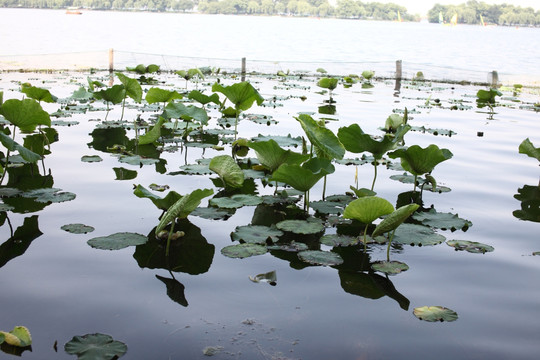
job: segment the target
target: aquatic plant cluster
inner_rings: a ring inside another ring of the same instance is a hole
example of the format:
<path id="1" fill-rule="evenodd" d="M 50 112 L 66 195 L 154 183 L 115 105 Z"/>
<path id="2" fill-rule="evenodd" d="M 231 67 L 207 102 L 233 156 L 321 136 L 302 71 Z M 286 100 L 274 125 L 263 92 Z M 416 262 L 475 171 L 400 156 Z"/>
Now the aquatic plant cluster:
<path id="1" fill-rule="evenodd" d="M 328 96 L 317 110 L 292 115 L 290 120 L 303 132 L 301 136 L 284 135 L 243 137 L 242 125 L 248 123 L 272 126 L 278 122 L 269 116 L 250 113 L 256 107 L 280 107 L 280 99 L 261 95 L 255 82 L 239 80 L 237 75 L 220 74 L 219 69 L 201 68 L 176 71 L 174 75 L 185 80 L 185 88 L 169 86 L 162 80 L 158 65 L 141 65 L 100 78 L 93 74 L 68 99 L 59 99 L 48 90 L 25 82 L 20 84 L 20 98 L 4 100 L 0 95 L 1 145 L 0 213 L 3 226 L 9 223 L 9 213 L 36 213 L 50 204 L 73 200 L 77 195 L 53 187 L 52 176 L 45 163 L 54 143 L 59 141 L 55 127 L 78 125 L 67 120 L 71 114 L 95 110 L 97 105 L 103 102 L 105 115 L 92 131 L 92 148 L 116 156 L 120 163 L 141 167 L 155 166 L 157 173 L 166 173 L 164 152 L 185 152 L 185 165 L 168 175 L 204 177 L 209 185 L 181 194 L 167 185 L 134 185 L 133 196 L 150 200 L 163 213 L 147 235 L 125 232 L 89 239 L 88 243 L 92 248 L 113 250 L 136 246 L 135 259 L 146 267 L 199 275 L 209 270 L 214 250 L 188 218 L 194 216 L 218 222 L 228 220 L 240 208 L 254 206 L 255 210 L 251 223 L 239 226 L 230 234 L 233 244 L 222 248 L 221 255 L 232 258 L 245 258 L 269 253 L 298 267 L 311 266 L 349 267 L 371 276 L 398 274 L 409 269 L 406 263 L 391 260 L 392 249 L 400 250 L 405 245 L 429 246 L 444 243 L 456 249 L 476 253 L 494 251 L 490 245 L 463 240 L 447 240 L 438 230 L 466 231 L 473 223 L 453 213 L 438 212 L 433 206 L 424 206 L 423 195 L 426 191 L 443 194 L 451 190 L 435 178 L 437 168 L 453 158 L 452 152 L 433 143 L 425 147 L 405 141 L 411 131 L 452 136 L 452 131 L 420 128 L 411 124 L 411 112 L 405 107 L 380 120 L 380 133 L 370 134 L 357 123 L 339 127 L 334 133 L 328 125 L 339 120 L 334 117 L 339 103 L 333 91 L 338 87 L 369 89 L 374 87 L 374 73 L 370 71 L 341 78 L 327 76 L 322 68 L 314 80 L 304 74 L 279 73 L 271 78 L 283 89 L 299 86 L 291 80 L 303 81 Z M 33 240 L 40 235 L 36 216 L 30 216 L 0 248 L 0 267 L 25 251 Z M 85 344 L 100 353 L 114 342 L 114 356 L 121 356 L 126 350 L 125 346 L 102 334 L 88 334 L 74 339 L 64 348 L 69 353 L 87 359 Z M 377 195 L 378 169 L 382 166 L 401 172 L 391 179 L 410 184 L 411 189 L 392 200 Z M 538 222 L 538 188 L 532 187 L 515 196 L 526 204 L 513 215 L 521 219 Z M 452 321 L 458 319 L 455 312 L 439 305 L 414 308 L 414 316 L 427 321 Z M 327 181 L 331 181 L 337 167 L 347 167 L 355 181 L 345 193 L 326 195 Z M 187 307 L 182 284 L 173 278 L 157 277 L 167 285 L 167 294 L 177 303 Z M 478 108 L 488 107 L 492 117 L 500 90 L 478 90 L 476 98 Z M 28 330 L 19 334 L 19 343 L 11 333 L 0 332 L 0 343 L 11 339 L 10 346 L 25 348 L 32 342 Z M 396 300 L 403 309 L 408 309 L 410 302 L 395 290 L 387 278 L 386 295 Z M 518 151 L 539 160 L 539 150 L 526 138 Z M 118 181 L 136 178 L 137 171 L 119 167 L 114 169 Z M 66 224 L 62 230 L 75 233 L 93 232 L 93 227 L 82 224 Z M 368 249 L 386 247 L 386 258 L 372 261 Z M 275 272 L 251 277 L 254 282 L 265 281 L 276 284 Z M 194 163 L 188 163 L 188 149 L 200 148 L 203 156 Z M 358 176 L 358 167 L 371 166 L 373 176 L 367 180 Z M 46 112 L 43 105 L 60 104 L 56 112 Z M 102 161 L 95 155 L 81 158 L 85 162 Z M 107 119 L 112 111 L 120 115 L 116 120 Z M 221 154 L 205 159 L 205 151 Z M 322 192 L 314 194 L 315 188 L 322 182 Z"/>

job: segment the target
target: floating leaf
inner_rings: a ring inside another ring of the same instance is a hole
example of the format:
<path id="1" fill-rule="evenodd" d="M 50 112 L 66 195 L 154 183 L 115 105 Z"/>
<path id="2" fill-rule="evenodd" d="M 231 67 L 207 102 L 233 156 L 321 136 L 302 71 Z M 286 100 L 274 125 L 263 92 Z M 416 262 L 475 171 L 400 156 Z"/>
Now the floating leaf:
<path id="1" fill-rule="evenodd" d="M 397 261 L 380 261 L 373 263 L 372 266 L 371 266 L 373 270 L 382 272 L 389 275 L 393 275 L 398 274 L 409 269 L 408 265 L 404 263 Z"/>
<path id="2" fill-rule="evenodd" d="M 271 251 L 278 250 L 278 251 L 293 252 L 298 252 L 307 250 L 310 248 L 305 243 L 292 241 L 293 242 L 283 244 L 283 243 L 276 244 L 267 246 L 267 249 Z"/>
<path id="3" fill-rule="evenodd" d="M 209 169 L 217 173 L 223 181 L 225 187 L 237 188 L 241 188 L 244 182 L 244 174 L 241 169 L 231 156 L 227 155 L 221 155 L 213 158 L 209 165 Z"/>
<path id="4" fill-rule="evenodd" d="M 266 136 L 259 134 L 258 136 L 251 139 L 254 142 L 262 142 L 272 140 L 276 142 L 279 146 L 283 147 L 287 147 L 291 146 L 296 148 L 297 147 L 302 146 L 302 138 L 298 136 L 293 138 L 290 134 L 287 136 L 272 135 Z"/>
<path id="5" fill-rule="evenodd" d="M 459 218 L 457 214 L 445 213 L 439 213 L 433 208 L 426 212 L 419 212 L 413 215 L 414 219 L 421 222 L 426 225 L 436 228 L 444 230 L 450 229 L 452 232 L 458 229 L 465 231 L 473 224 L 469 221 L 461 218 Z"/>
<path id="6" fill-rule="evenodd" d="M 360 198 L 353 201 L 346 207 L 343 215 L 345 218 L 357 220 L 365 224 L 370 224 L 379 217 L 390 214 L 394 211 L 393 205 L 385 199 L 374 196 L 366 196 L 361 198 Z"/>
<path id="7" fill-rule="evenodd" d="M 190 164 L 186 165 L 180 166 L 180 172 L 185 174 L 198 175 L 208 175 L 212 174 L 212 171 L 210 170 L 208 165 L 202 164 Z"/>
<path id="8" fill-rule="evenodd" d="M 328 266 L 334 266 L 342 264 L 343 260 L 339 254 L 333 252 L 316 250 L 308 250 L 304 251 L 298 252 L 298 256 L 302 261 L 310 263 L 310 264 Z"/>
<path id="9" fill-rule="evenodd" d="M 416 317 L 421 320 L 432 322 L 441 321 L 441 322 L 445 321 L 449 322 L 457 320 L 458 316 L 456 312 L 450 309 L 440 306 L 423 306 L 421 307 L 416 307 L 413 312 Z"/>
<path id="10" fill-rule="evenodd" d="M 214 198 L 209 201 L 210 205 L 215 206 L 222 208 L 229 208 L 227 209 L 239 208 L 243 206 L 251 206 L 258 205 L 263 202 L 263 199 L 259 196 L 243 194 L 236 194 L 229 197 Z"/>
<path id="11" fill-rule="evenodd" d="M 477 242 L 468 241 L 464 240 L 450 240 L 446 242 L 448 246 L 454 247 L 456 251 L 464 250 L 471 253 L 482 253 L 491 252 L 495 250 L 492 246 L 484 244 Z"/>
<path id="12" fill-rule="evenodd" d="M 262 282 L 266 282 L 273 286 L 275 286 L 277 282 L 276 270 L 268 272 L 267 273 L 259 274 L 253 277 L 249 275 L 249 279 L 253 282 L 257 283 Z"/>
<path id="13" fill-rule="evenodd" d="M 291 232 L 297 234 L 314 234 L 322 232 L 324 230 L 324 226 L 320 222 L 303 220 L 284 220 L 276 224 L 276 227 L 281 230 Z"/>
<path id="14" fill-rule="evenodd" d="M 446 240 L 444 236 L 438 234 L 431 228 L 426 226 L 414 224 L 403 224 L 396 229 L 393 239 L 393 242 L 402 244 L 411 245 L 417 245 L 421 246 L 434 245 L 440 244 Z"/>
<path id="15" fill-rule="evenodd" d="M 145 244 L 148 240 L 147 236 L 135 233 L 124 232 L 120 232 L 108 236 L 92 238 L 86 242 L 92 247 L 97 249 L 108 250 L 117 250 L 125 248 L 131 246 L 135 246 Z"/>
<path id="16" fill-rule="evenodd" d="M 85 155 L 81 157 L 81 161 L 84 162 L 92 163 L 95 162 L 100 162 L 104 160 L 98 155 Z"/>
<path id="17" fill-rule="evenodd" d="M 43 188 L 41 189 L 37 189 L 31 190 L 24 192 L 21 196 L 28 198 L 35 198 L 35 201 L 42 203 L 58 203 L 72 200 L 76 198 L 76 194 L 69 192 L 58 192 L 62 190 L 55 188 Z"/>
<path id="18" fill-rule="evenodd" d="M 238 226 L 232 234 L 231 232 L 231 237 L 233 241 L 239 241 L 247 243 L 258 244 L 266 244 L 267 241 L 276 242 L 279 237 L 283 235 L 283 232 L 277 229 L 266 226 L 260 225 L 249 225 L 245 226 Z"/>
<path id="19" fill-rule="evenodd" d="M 93 334 L 88 334 L 81 336 L 74 336 L 69 342 L 65 344 L 64 349 L 69 355 L 77 355 L 78 360 L 101 360 L 117 358 L 123 356 L 127 350 L 127 346 L 122 342 L 114 340 L 111 336 L 105 334 L 95 333 Z"/>
<path id="20" fill-rule="evenodd" d="M 234 210 L 218 208 L 214 207 L 197 207 L 191 214 L 191 215 L 200 217 L 205 219 L 216 220 L 226 220 L 234 214 Z"/>
<path id="21" fill-rule="evenodd" d="M 127 156 L 123 155 L 119 157 L 119 161 L 123 163 L 127 163 L 128 164 L 137 166 L 150 165 L 155 164 L 159 162 L 159 159 L 150 158 L 142 157 L 139 155 L 135 155 Z"/>
<path id="22" fill-rule="evenodd" d="M 26 347 L 32 345 L 32 339 L 30 333 L 26 327 L 22 326 L 15 326 L 13 330 L 9 332 L 0 331 L 0 345 L 4 342 L 10 345 L 18 347 Z"/>
<path id="23" fill-rule="evenodd" d="M 333 234 L 329 234 L 321 237 L 320 242 L 325 245 L 333 247 L 341 247 L 352 246 L 357 244 L 360 242 L 358 238 L 358 237 L 349 236 L 347 235 Z"/>
<path id="24" fill-rule="evenodd" d="M 250 244 L 246 243 L 244 244 L 232 245 L 224 247 L 221 251 L 222 255 L 232 258 L 245 258 L 253 256 L 262 255 L 267 253 L 267 247 L 257 244 Z"/>
<path id="25" fill-rule="evenodd" d="M 137 177 L 137 171 L 133 170 L 126 169 L 122 167 L 114 167 L 113 169 L 115 173 L 116 177 L 115 180 L 131 180 Z"/>
<path id="26" fill-rule="evenodd" d="M 95 230 L 94 227 L 82 224 L 77 223 L 75 224 L 68 224 L 61 226 L 61 229 L 67 232 L 77 234 L 84 234 L 92 232 Z"/>

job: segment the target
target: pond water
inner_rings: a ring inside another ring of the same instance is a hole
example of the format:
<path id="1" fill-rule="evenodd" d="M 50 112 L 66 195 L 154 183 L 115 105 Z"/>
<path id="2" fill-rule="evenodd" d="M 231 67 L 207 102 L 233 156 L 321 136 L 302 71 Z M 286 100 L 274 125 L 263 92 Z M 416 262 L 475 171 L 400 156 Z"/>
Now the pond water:
<path id="1" fill-rule="evenodd" d="M 436 357 L 440 359 L 532 359 L 540 349 L 538 341 L 540 306 L 540 259 L 532 253 L 540 250 L 539 224 L 512 215 L 523 204 L 513 196 L 524 187 L 537 188 L 539 179 L 538 161 L 518 152 L 518 146 L 526 137 L 539 146 L 538 94 L 504 89 L 493 110 L 476 106 L 477 86 L 403 82 L 398 93 L 394 82 L 373 82 L 373 88 L 357 83 L 348 88 L 340 84 L 333 93 L 337 113 L 324 116 L 317 111 L 328 98 L 312 77 L 280 79 L 276 77 L 249 76 L 249 80 L 265 99 L 264 106 L 254 106 L 245 113 L 265 115 L 278 123 L 267 125 L 244 119 L 238 123 L 239 136 L 250 139 L 260 135 L 306 136 L 295 118 L 300 112 L 327 119 L 327 128 L 337 133 L 339 128 L 358 123 L 366 133 L 382 136 L 381 128 L 390 114 L 408 109 L 411 129 L 405 136 L 406 146 L 435 144 L 452 152 L 454 157 L 437 165 L 432 173 L 438 185 L 450 188 L 451 192 L 423 192 L 423 208 L 457 215 L 473 224 L 466 231 L 434 230 L 448 240 L 466 240 L 489 245 L 495 250 L 484 254 L 456 250 L 444 242 L 433 246 L 393 245 L 390 259 L 406 263 L 410 269 L 392 277 L 371 269 L 369 264 L 386 258 L 386 245 L 370 244 L 365 253 L 362 245 L 332 247 L 301 236 L 292 236 L 297 242 L 308 241 L 310 248 L 338 252 L 345 262 L 336 266 L 314 266 L 299 260 L 296 253 L 274 251 L 242 259 L 226 257 L 221 250 L 236 243 L 230 236 L 237 226 L 272 223 L 281 217 L 302 217 L 289 208 L 264 205 L 239 207 L 228 219 L 212 220 L 191 214 L 181 225 L 189 240 L 172 246 L 170 261 L 175 271 L 167 271 L 167 261 L 151 257 L 165 250 L 154 243 L 152 234 L 162 212 L 148 200 L 134 196 L 134 185 L 165 184 L 182 195 L 207 187 L 221 192 L 216 175 L 177 174 L 184 165 L 230 153 L 230 126 L 224 140 L 217 109 L 211 108 L 206 133 L 218 134 L 223 151 L 214 148 L 182 147 L 181 137 L 158 147 L 134 149 L 134 119 L 153 121 L 159 110 L 128 102 L 122 128 L 99 128 L 105 119 L 119 121 L 122 107 L 116 104 L 108 114 L 102 101 L 80 103 L 81 112 L 65 110 L 65 101 L 42 105 L 50 114 L 62 109 L 60 119 L 77 123 L 54 125 L 59 140 L 51 144 L 51 153 L 33 169 L 12 170 L 1 186 L 4 203 L 15 204 L 16 210 L 3 211 L 0 250 L 0 330 L 8 331 L 17 325 L 27 326 L 33 337 L 32 351 L 24 351 L 23 359 L 69 359 L 63 347 L 73 336 L 102 332 L 127 345 L 126 359 L 205 359 L 204 351 L 217 350 L 216 359 L 412 359 Z M 108 74 L 65 73 L 47 74 L 3 73 L 0 80 L 5 99 L 21 98 L 20 81 L 44 87 L 61 99 L 68 99 L 79 86 L 87 86 L 86 76 L 108 82 Z M 395 205 L 399 195 L 413 190 L 412 184 L 389 179 L 405 172 L 396 168 L 399 161 L 385 157 L 393 166 L 379 166 L 375 192 Z M 73 200 L 45 205 L 6 195 L 6 187 L 32 188 L 51 187 L 77 195 Z M 115 251 L 92 248 L 87 240 L 120 232 L 148 235 L 152 242 Z M 355 182 L 355 166 L 335 163 L 336 172 L 328 176 L 326 195 L 344 195 Z M 199 88 L 208 93 L 216 78 L 210 76 L 201 83 L 186 82 L 174 74 L 155 75 L 159 83 L 153 86 L 181 91 Z M 424 306 L 444 306 L 458 313 L 457 321 L 432 323 L 415 318 L 413 309 Z M 128 150 L 160 159 L 158 164 L 140 165 L 121 162 L 118 154 L 106 148 L 116 144 L 128 145 Z M 358 186 L 370 188 L 373 177 L 373 165 L 358 165 Z M 275 189 L 256 179 L 243 192 L 272 195 Z M 61 230 L 62 225 L 79 223 L 96 228 L 92 233 L 76 234 Z M 275 270 L 276 283 L 254 282 L 248 278 Z M 312 203 L 322 199 L 322 179 L 309 193 Z M 326 225 L 325 234 L 347 232 L 347 226 Z M 101 162 L 81 162 L 83 155 L 98 155 Z M 220 76 L 221 83 L 229 85 L 239 80 Z M 362 156 L 348 152 L 344 157 L 350 159 Z M 213 196 L 204 199 L 200 207 L 206 207 Z M 247 157 L 257 158 L 252 149 Z M 23 143 L 20 132 L 15 139 Z"/>

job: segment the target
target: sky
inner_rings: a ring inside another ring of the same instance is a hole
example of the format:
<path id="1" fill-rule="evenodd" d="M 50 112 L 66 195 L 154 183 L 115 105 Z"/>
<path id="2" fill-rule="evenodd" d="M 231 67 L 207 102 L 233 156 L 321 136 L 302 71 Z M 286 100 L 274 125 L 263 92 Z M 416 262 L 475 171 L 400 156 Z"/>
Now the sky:
<path id="1" fill-rule="evenodd" d="M 367 2 L 394 3 L 406 7 L 409 13 L 415 14 L 419 14 L 423 16 L 427 16 L 427 12 L 436 4 L 438 3 L 442 5 L 456 5 L 466 3 L 468 0 L 369 0 Z M 524 7 L 531 7 L 536 10 L 540 10 L 540 0 L 476 0 L 479 2 L 483 2 L 489 4 L 500 4 L 504 3 Z"/>

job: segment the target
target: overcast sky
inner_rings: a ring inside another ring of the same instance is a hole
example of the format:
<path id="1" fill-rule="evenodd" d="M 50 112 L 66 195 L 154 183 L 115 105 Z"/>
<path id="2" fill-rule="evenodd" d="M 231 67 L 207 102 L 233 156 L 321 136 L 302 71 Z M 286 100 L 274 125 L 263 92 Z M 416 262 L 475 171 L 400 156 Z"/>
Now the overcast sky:
<path id="1" fill-rule="evenodd" d="M 437 3 L 444 5 L 454 5 L 466 3 L 468 0 L 362 0 L 362 2 L 369 2 L 394 3 L 406 7 L 411 14 L 419 14 L 423 16 L 427 15 L 427 12 Z M 524 7 L 531 7 L 536 10 L 540 10 L 540 0 L 476 0 L 479 2 L 483 2 L 489 4 L 500 4 L 504 3 Z"/>

